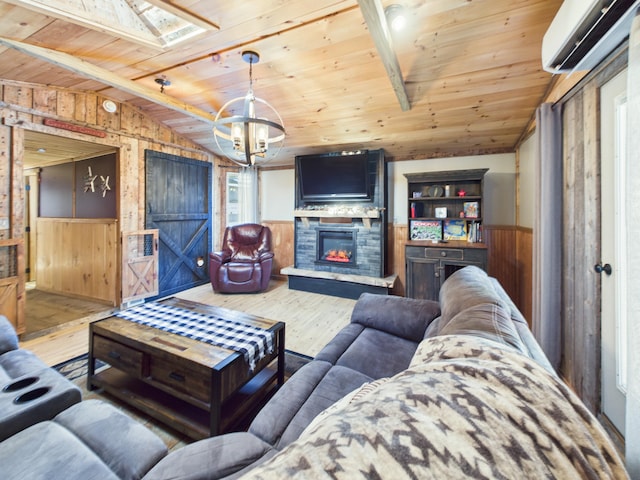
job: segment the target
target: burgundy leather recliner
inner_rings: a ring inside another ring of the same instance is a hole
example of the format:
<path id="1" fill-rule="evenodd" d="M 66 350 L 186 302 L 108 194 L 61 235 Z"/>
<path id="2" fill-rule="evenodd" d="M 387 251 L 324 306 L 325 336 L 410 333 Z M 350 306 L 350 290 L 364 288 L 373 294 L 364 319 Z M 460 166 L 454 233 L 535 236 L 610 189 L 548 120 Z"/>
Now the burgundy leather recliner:
<path id="1" fill-rule="evenodd" d="M 270 279 L 274 254 L 271 250 L 271 232 L 268 227 L 257 224 L 244 224 L 226 227 L 220 252 L 210 252 L 209 257 L 209 271 L 212 287 L 215 292 L 228 293 L 238 293 L 257 292 L 267 289 Z"/>

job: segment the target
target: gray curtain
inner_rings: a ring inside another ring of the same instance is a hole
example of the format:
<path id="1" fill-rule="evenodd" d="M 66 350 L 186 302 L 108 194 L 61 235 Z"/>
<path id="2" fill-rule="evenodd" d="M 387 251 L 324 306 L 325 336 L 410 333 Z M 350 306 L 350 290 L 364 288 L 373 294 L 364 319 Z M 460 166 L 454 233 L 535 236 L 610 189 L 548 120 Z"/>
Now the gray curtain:
<path id="1" fill-rule="evenodd" d="M 562 122 L 561 107 L 547 103 L 540 105 L 536 113 L 536 129 L 538 153 L 535 175 L 536 180 L 534 233 L 533 242 L 533 282 L 532 329 L 535 336 L 552 365 L 557 371 L 561 357 L 561 321 L 562 219 L 563 166 L 562 153 Z"/>
<path id="2" fill-rule="evenodd" d="M 240 169 L 239 174 L 239 198 L 240 202 L 239 223 L 259 223 L 258 192 L 259 183 L 258 182 L 258 171 L 257 167 L 245 167 Z"/>
<path id="3" fill-rule="evenodd" d="M 627 226 L 627 255 L 628 263 L 627 276 L 628 296 L 627 300 L 628 336 L 628 352 L 627 367 L 628 377 L 626 407 L 626 423 L 625 454 L 627 466 L 631 478 L 640 480 L 640 307 L 640 282 L 637 275 L 640 270 L 640 252 L 638 248 L 638 240 L 640 233 L 640 163 L 637 156 L 640 151 L 640 81 L 640 16 L 637 12 L 631 30 L 629 44 L 629 61 L 627 87 L 627 157 L 626 161 L 627 181 L 626 187 L 627 197 L 627 211 L 629 215 Z"/>

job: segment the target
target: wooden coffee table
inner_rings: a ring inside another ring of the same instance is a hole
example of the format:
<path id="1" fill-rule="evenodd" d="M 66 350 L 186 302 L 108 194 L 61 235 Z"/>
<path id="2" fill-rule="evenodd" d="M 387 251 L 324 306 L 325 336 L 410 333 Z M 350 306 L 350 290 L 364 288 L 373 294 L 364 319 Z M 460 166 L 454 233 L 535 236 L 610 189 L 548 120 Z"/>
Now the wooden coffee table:
<path id="1" fill-rule="evenodd" d="M 88 373 L 87 385 L 89 390 L 100 388 L 194 439 L 209 437 L 231 430 L 284 382 L 284 360 L 285 324 L 239 312 L 171 297 L 159 303 L 245 323 L 274 333 L 274 351 L 257 362 L 255 368 L 251 371 L 244 354 L 114 316 L 92 323 L 90 329 Z M 110 366 L 96 373 L 95 364 L 97 358 Z"/>

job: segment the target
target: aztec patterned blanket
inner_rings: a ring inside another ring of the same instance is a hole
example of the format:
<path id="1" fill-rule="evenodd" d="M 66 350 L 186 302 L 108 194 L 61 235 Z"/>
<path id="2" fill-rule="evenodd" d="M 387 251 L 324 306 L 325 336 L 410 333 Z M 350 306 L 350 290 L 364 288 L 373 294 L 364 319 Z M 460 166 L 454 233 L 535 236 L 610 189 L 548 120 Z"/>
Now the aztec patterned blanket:
<path id="1" fill-rule="evenodd" d="M 601 426 L 572 391 L 558 378 L 530 359 L 505 346 L 491 341 L 464 335 L 446 335 L 423 340 L 409 368 L 394 377 L 366 384 L 319 415 L 298 439 L 272 459 L 243 478 L 356 479 L 409 479 L 494 478 L 499 479 L 536 478 L 587 479 L 628 478 L 622 462 Z"/>

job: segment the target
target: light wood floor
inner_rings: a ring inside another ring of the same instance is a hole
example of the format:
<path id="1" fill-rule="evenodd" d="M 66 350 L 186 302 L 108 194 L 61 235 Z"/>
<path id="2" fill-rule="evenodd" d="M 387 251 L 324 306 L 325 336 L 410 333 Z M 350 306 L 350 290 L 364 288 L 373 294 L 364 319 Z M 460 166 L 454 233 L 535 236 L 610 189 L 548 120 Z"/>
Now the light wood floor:
<path id="1" fill-rule="evenodd" d="M 310 356 L 315 356 L 324 345 L 342 328 L 348 324 L 355 300 L 298 291 L 289 289 L 286 280 L 271 280 L 268 290 L 257 294 L 219 294 L 212 291 L 210 283 L 176 294 L 176 297 L 245 312 L 254 315 L 286 322 L 285 349 Z M 53 366 L 88 352 L 88 325 L 96 319 L 91 316 L 85 319 L 72 322 L 67 327 L 55 329 L 46 335 L 21 341 L 21 346 L 35 353 L 49 365 Z"/>
<path id="2" fill-rule="evenodd" d="M 22 335 L 22 339 L 26 340 L 51 333 L 61 328 L 67 328 L 71 326 L 72 322 L 85 323 L 89 321 L 107 317 L 117 310 L 115 307 L 100 303 L 42 291 L 28 286 L 26 291 L 25 314 L 26 332 Z"/>

